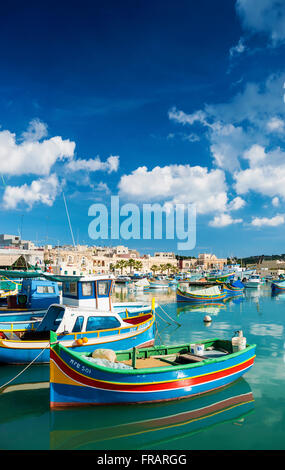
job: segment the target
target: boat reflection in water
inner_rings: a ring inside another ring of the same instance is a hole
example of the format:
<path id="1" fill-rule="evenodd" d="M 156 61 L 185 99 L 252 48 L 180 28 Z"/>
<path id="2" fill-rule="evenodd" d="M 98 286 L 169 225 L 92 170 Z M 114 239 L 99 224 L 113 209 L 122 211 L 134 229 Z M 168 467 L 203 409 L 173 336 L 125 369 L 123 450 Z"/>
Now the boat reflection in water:
<path id="1" fill-rule="evenodd" d="M 177 303 L 177 317 L 179 317 L 182 313 L 183 315 L 193 311 L 198 312 L 200 312 L 211 315 L 218 315 L 218 314 L 221 310 L 226 308 L 226 305 L 223 303 L 208 303 L 204 302 L 206 303 L 197 304 L 191 305 L 193 304 L 188 304 L 181 306 Z"/>
<path id="2" fill-rule="evenodd" d="M 238 424 L 243 424 L 243 419 L 246 415 L 254 410 L 254 398 L 249 385 L 242 377 L 231 385 L 206 394 L 187 399 L 148 405 L 104 406 L 56 410 L 51 412 L 50 449 L 54 450 L 87 449 L 113 450 L 118 449 L 147 449 L 163 445 L 182 438 L 190 436 L 222 423 L 240 420 Z"/>

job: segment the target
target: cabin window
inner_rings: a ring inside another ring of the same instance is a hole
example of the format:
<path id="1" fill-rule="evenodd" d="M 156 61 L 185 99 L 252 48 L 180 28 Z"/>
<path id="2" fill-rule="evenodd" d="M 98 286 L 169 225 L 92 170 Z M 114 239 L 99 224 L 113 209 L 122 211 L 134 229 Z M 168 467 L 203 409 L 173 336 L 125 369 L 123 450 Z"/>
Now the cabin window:
<path id="1" fill-rule="evenodd" d="M 82 295 L 85 296 L 92 296 L 93 294 L 93 286 L 92 282 L 83 282 L 82 285 Z"/>
<path id="2" fill-rule="evenodd" d="M 120 323 L 119 320 L 115 317 L 101 316 L 103 317 L 95 316 L 90 316 L 87 322 L 86 331 L 93 331 L 105 329 L 109 329 L 116 328 L 120 327 Z"/>
<path id="3" fill-rule="evenodd" d="M 65 282 L 63 285 L 63 293 L 72 296 L 77 296 L 77 283 L 75 282 Z"/>
<path id="4" fill-rule="evenodd" d="M 77 295 L 77 283 L 73 282 L 71 282 L 70 285 L 70 294 L 75 295 Z"/>
<path id="5" fill-rule="evenodd" d="M 83 328 L 84 317 L 82 316 L 78 316 L 75 322 L 72 332 L 81 332 Z"/>
<path id="6" fill-rule="evenodd" d="M 55 293 L 55 287 L 53 286 L 46 286 L 38 285 L 37 288 L 37 293 L 44 294 L 48 293 L 50 294 Z"/>
<path id="7" fill-rule="evenodd" d="M 109 291 L 110 283 L 109 281 L 97 281 L 97 295 L 100 297 L 108 296 L 109 295 Z"/>

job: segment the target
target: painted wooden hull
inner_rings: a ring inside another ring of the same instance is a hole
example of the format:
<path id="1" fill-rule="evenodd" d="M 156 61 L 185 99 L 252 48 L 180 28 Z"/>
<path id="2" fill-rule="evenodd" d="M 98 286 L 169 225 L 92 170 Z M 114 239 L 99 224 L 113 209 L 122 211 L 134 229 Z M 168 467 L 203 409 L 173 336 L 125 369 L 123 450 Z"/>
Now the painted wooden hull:
<path id="1" fill-rule="evenodd" d="M 285 284 L 283 280 L 282 284 L 284 285 L 280 285 L 277 281 L 277 283 L 272 282 L 271 287 L 273 293 L 285 292 Z"/>
<path id="2" fill-rule="evenodd" d="M 227 294 L 222 292 L 218 295 L 207 296 L 199 295 L 195 295 L 195 293 L 191 293 L 184 292 L 179 289 L 177 289 L 176 298 L 177 302 L 192 302 L 199 303 L 218 302 L 224 300 L 227 296 Z"/>
<path id="3" fill-rule="evenodd" d="M 52 344 L 50 359 L 50 408 L 56 408 L 74 406 L 112 404 L 144 403 L 157 402 L 186 398 L 203 393 L 228 385 L 243 375 L 252 367 L 255 357 L 255 345 L 249 346 L 242 351 L 226 355 L 221 358 L 212 359 L 197 363 L 173 365 L 144 369 L 127 369 L 116 370 L 105 367 L 101 367 L 87 360 L 83 355 L 75 354 L 72 350 L 64 348 L 59 342 Z M 190 350 L 190 345 L 171 347 L 156 347 L 151 349 L 157 352 L 163 348 L 167 351 L 177 348 Z M 143 349 L 140 354 L 147 354 L 150 352 Z"/>
<path id="4" fill-rule="evenodd" d="M 235 274 L 236 273 L 231 273 L 227 274 L 214 276 L 208 276 L 206 277 L 208 281 L 217 281 L 224 282 L 229 281 L 229 280 L 234 278 Z"/>
<path id="5" fill-rule="evenodd" d="M 168 283 L 150 282 L 150 283 L 149 288 L 152 289 L 166 289 L 170 286 L 169 285 Z"/>
<path id="6" fill-rule="evenodd" d="M 134 347 L 146 347 L 154 344 L 155 330 L 155 316 L 150 314 L 150 318 L 145 321 L 141 320 L 136 326 L 130 324 L 130 327 L 122 329 L 120 334 L 118 329 L 110 330 L 101 330 L 93 332 L 70 333 L 60 336 L 60 342 L 66 347 L 78 352 L 91 352 L 95 349 L 102 348 L 112 349 L 116 351 L 123 349 L 130 349 Z M 0 339 L 0 363 L 17 364 L 25 364 L 33 361 L 36 363 L 48 363 L 50 359 L 50 343 L 48 340 L 36 341 L 24 341 L 12 335 L 12 339 Z M 84 337 L 89 341 L 80 346 L 76 345 L 77 340 Z"/>
<path id="7" fill-rule="evenodd" d="M 244 291 L 244 289 L 232 287 L 233 286 L 224 286 L 223 288 L 223 292 L 226 293 L 227 297 L 231 297 L 237 295 L 242 295 Z"/>

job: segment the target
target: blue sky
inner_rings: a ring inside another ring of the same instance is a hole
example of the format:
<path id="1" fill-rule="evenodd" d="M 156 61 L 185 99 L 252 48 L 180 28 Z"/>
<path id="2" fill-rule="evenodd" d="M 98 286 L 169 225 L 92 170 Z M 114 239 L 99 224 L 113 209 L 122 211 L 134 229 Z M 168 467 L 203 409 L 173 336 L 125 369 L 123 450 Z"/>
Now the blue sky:
<path id="1" fill-rule="evenodd" d="M 78 2 L 18 3 L 12 7 L 2 6 L 0 34 L 1 48 L 0 103 L 0 156 L 1 184 L 0 199 L 1 233 L 17 233 L 22 230 L 23 238 L 45 243 L 72 243 L 63 197 L 64 191 L 72 224 L 75 241 L 84 244 L 126 244 L 145 253 L 160 250 L 176 250 L 177 240 L 92 240 L 87 232 L 91 219 L 87 212 L 93 203 L 102 203 L 109 207 L 111 196 L 119 195 L 121 204 L 129 203 L 194 204 L 197 209 L 196 247 L 192 250 L 181 254 L 196 255 L 200 252 L 214 251 L 218 256 L 284 253 L 285 201 L 285 105 L 284 98 L 285 6 L 282 0 L 154 1 L 84 1 Z"/>

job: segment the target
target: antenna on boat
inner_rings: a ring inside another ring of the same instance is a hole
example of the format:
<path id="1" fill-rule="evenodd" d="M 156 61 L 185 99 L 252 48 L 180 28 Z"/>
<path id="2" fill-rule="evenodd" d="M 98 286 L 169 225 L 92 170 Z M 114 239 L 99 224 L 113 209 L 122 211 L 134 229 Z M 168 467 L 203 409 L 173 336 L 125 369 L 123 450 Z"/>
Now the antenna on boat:
<path id="1" fill-rule="evenodd" d="M 63 193 L 62 192 L 63 196 L 63 197 L 66 210 L 68 221 L 71 233 L 73 243 L 74 249 L 75 247 L 75 242 L 73 233 L 70 219 L 68 210 L 65 197 L 64 192 Z"/>

